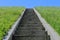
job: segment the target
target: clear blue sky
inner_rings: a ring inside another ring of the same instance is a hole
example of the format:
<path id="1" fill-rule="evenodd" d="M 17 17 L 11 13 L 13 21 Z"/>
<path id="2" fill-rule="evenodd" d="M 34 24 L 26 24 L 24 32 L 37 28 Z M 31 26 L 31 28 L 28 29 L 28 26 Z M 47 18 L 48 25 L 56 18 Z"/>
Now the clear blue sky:
<path id="1" fill-rule="evenodd" d="M 34 7 L 37 6 L 60 6 L 60 0 L 0 0 L 0 6 L 24 6 L 28 8 Z"/>

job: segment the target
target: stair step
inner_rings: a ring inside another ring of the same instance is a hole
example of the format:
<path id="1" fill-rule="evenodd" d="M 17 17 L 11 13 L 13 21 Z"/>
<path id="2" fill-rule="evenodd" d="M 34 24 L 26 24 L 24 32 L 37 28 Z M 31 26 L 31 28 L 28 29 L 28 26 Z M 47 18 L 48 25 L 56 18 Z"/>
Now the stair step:
<path id="1" fill-rule="evenodd" d="M 43 30 L 43 28 L 41 27 L 20 27 L 16 30 Z"/>
<path id="2" fill-rule="evenodd" d="M 39 18 L 35 17 L 30 16 L 32 17 L 28 16 L 27 17 L 23 17 L 23 19 L 36 19 L 37 20 Z"/>
<path id="3" fill-rule="evenodd" d="M 46 37 L 26 37 L 14 36 L 14 39 L 11 40 L 46 40 Z"/>
<path id="4" fill-rule="evenodd" d="M 20 24 L 21 27 L 43 27 L 43 25 L 39 24 Z"/>
<path id="5" fill-rule="evenodd" d="M 21 24 L 38 24 L 40 22 L 35 22 L 29 21 L 31 22 L 27 21 L 24 21 L 26 22 L 21 22 Z"/>
<path id="6" fill-rule="evenodd" d="M 39 18 L 35 15 L 26 15 L 22 18 Z"/>
<path id="7" fill-rule="evenodd" d="M 24 22 L 27 21 L 29 21 L 38 22 L 36 23 L 41 22 L 39 20 L 35 19 L 27 19 L 29 20 L 26 19 L 21 20 Z"/>
<path id="8" fill-rule="evenodd" d="M 16 31 L 15 35 L 22 36 L 46 36 L 46 32 L 44 31 L 38 30 L 40 31 L 32 30 L 20 30 Z"/>
<path id="9" fill-rule="evenodd" d="M 18 29 L 22 27 L 22 28 L 25 27 L 27 28 L 25 29 L 29 28 L 32 29 L 30 28 L 35 28 L 38 27 L 36 28 L 40 27 L 38 28 L 44 30 L 46 29 L 41 25 L 37 24 L 20 24 L 18 28 Z"/>

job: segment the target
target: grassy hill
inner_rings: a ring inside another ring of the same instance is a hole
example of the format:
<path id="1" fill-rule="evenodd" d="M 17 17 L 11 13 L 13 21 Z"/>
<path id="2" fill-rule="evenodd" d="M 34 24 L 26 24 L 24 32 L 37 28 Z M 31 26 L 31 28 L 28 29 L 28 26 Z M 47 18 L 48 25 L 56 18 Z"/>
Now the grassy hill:
<path id="1" fill-rule="evenodd" d="M 11 27 L 21 14 L 24 9 L 24 7 L 0 7 L 0 40 L 2 40 L 4 35 L 6 34 Z"/>
<path id="2" fill-rule="evenodd" d="M 36 7 L 36 9 L 41 15 L 52 27 L 53 28 L 57 31 L 55 32 L 58 32 L 60 35 L 60 7 Z"/>

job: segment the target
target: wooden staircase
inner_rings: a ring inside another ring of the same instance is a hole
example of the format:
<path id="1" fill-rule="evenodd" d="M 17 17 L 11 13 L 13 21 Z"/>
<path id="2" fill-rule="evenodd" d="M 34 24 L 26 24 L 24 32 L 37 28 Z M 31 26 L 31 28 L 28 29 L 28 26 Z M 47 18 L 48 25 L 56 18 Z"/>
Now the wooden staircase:
<path id="1" fill-rule="evenodd" d="M 26 9 L 22 18 L 18 26 L 17 27 L 17 28 L 12 38 L 12 40 L 50 40 L 50 36 L 47 34 L 47 30 L 46 32 L 45 29 L 37 16 L 33 9 Z"/>

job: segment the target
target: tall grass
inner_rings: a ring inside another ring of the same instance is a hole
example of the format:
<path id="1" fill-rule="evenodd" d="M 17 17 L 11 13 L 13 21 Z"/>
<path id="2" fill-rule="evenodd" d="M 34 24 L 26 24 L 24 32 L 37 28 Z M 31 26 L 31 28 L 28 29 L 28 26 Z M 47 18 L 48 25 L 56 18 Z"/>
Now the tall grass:
<path id="1" fill-rule="evenodd" d="M 47 22 L 55 29 L 55 31 L 59 33 L 60 35 L 60 7 L 36 7 L 36 9 Z"/>
<path id="2" fill-rule="evenodd" d="M 2 40 L 4 35 L 6 35 L 6 34 L 11 27 L 21 14 L 24 9 L 24 7 L 0 7 L 0 40 Z"/>

